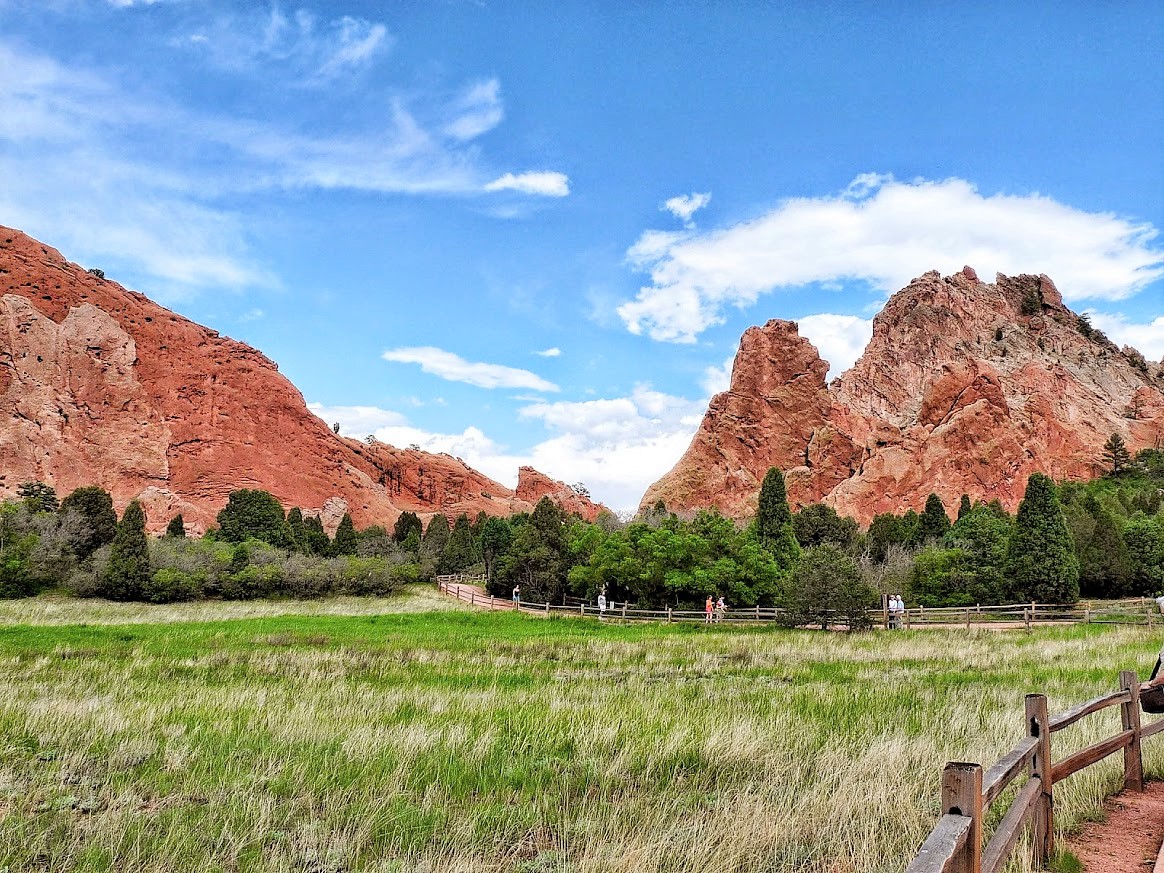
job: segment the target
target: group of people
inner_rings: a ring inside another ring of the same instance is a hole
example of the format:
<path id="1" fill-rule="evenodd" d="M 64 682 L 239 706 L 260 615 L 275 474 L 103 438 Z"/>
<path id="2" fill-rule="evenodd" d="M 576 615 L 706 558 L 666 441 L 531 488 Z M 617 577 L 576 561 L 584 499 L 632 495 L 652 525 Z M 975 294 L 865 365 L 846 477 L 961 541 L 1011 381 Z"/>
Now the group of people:
<path id="1" fill-rule="evenodd" d="M 887 604 L 889 629 L 900 629 L 906 609 L 904 602 L 900 594 L 890 595 Z"/>
<path id="2" fill-rule="evenodd" d="M 709 623 L 722 621 L 726 612 L 727 608 L 724 598 L 721 595 L 718 600 L 714 600 L 710 594 L 705 601 L 705 623 Z"/>

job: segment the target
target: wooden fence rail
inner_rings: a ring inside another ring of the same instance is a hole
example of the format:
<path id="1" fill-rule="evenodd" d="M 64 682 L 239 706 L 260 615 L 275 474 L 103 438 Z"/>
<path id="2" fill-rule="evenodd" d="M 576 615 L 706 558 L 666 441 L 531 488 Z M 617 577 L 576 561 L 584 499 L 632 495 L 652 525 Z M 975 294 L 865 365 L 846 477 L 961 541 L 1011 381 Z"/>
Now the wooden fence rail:
<path id="1" fill-rule="evenodd" d="M 1077 606 L 1035 603 L 966 607 L 919 607 L 908 609 L 893 621 L 885 607 L 869 610 L 869 617 L 874 624 L 888 628 L 894 624 L 906 629 L 930 626 L 999 626 L 1001 622 L 1028 627 L 1043 622 L 1154 624 L 1157 619 L 1164 620 L 1154 602 L 1146 597 Z M 706 622 L 707 616 L 703 609 L 683 610 L 673 608 L 649 609 L 636 608 L 625 602 L 610 602 L 603 613 L 595 603 L 571 597 L 562 605 L 520 600 L 515 606 L 509 598 L 497 597 L 468 590 L 463 586 L 484 588 L 486 576 L 453 574 L 436 576 L 438 590 L 465 602 L 494 609 L 517 609 L 528 613 L 620 618 L 630 620 L 669 622 Z M 728 609 L 724 614 L 713 614 L 713 621 L 735 623 L 777 622 L 783 610 L 779 608 L 754 606 Z"/>
<path id="2" fill-rule="evenodd" d="M 942 775 L 942 816 L 907 868 L 906 873 L 998 873 L 1005 865 L 1025 828 L 1030 828 L 1033 861 L 1044 866 L 1054 851 L 1054 784 L 1122 749 L 1125 790 L 1143 791 L 1141 741 L 1164 730 L 1164 717 L 1142 726 L 1140 716 L 1140 692 L 1164 681 L 1141 683 L 1135 671 L 1120 672 L 1120 690 L 1100 696 L 1050 718 L 1045 694 L 1028 694 L 1025 700 L 1026 737 L 986 771 L 977 763 L 947 763 Z M 1121 732 L 1054 762 L 1052 756 L 1051 735 L 1111 706 L 1120 706 Z M 1023 773 L 1027 777 L 988 840 L 984 839 L 983 824 L 986 812 L 1008 787 Z"/>

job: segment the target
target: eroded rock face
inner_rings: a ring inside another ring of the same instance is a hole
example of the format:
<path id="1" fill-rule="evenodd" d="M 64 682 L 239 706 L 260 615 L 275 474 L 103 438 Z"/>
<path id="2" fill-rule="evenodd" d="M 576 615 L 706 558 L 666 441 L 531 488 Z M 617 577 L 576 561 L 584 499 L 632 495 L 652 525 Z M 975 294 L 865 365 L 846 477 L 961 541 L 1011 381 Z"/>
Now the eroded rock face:
<path id="1" fill-rule="evenodd" d="M 592 523 L 605 508 L 601 505 L 591 502 L 588 496 L 578 493 L 573 487 L 550 477 L 529 466 L 519 467 L 516 494 L 518 499 L 535 506 L 544 497 L 548 497 L 569 513 L 577 514 Z"/>
<path id="2" fill-rule="evenodd" d="M 1012 511 L 1020 501 L 1030 472 L 1043 472 L 1057 479 L 1098 476 L 1103 444 L 1113 432 L 1123 435 L 1132 451 L 1164 443 L 1164 378 L 1158 365 L 1143 366 L 1134 350 L 1121 350 L 1100 336 L 1087 337 L 1047 276 L 998 277 L 989 285 L 968 268 L 948 278 L 930 271 L 893 296 L 875 319 L 873 337 L 857 364 L 825 387 L 826 364 L 790 322 L 774 321 L 746 332 L 736 356 L 730 390 L 715 397 L 685 456 L 643 497 L 643 507 L 662 499 L 669 509 L 682 512 L 713 506 L 737 518 L 754 513 L 761 479 L 771 465 L 785 470 L 790 502 L 800 505 L 822 500 L 867 525 L 876 513 L 921 508 L 932 490 L 952 509 L 964 492 L 974 500 L 999 498 Z"/>
<path id="3" fill-rule="evenodd" d="M 566 487 L 545 477 L 544 493 L 529 487 L 521 496 L 454 458 L 342 438 L 308 410 L 299 391 L 259 351 L 196 324 L 115 283 L 96 277 L 21 232 L 0 226 L 0 497 L 13 495 L 20 484 L 34 479 L 51 483 L 62 496 L 80 485 L 99 484 L 111 492 L 119 512 L 134 497 L 142 499 L 152 530 L 160 530 L 179 511 L 193 532 L 205 530 L 235 488 L 263 488 L 288 505 L 321 515 L 331 530 L 348 510 L 358 526 L 393 523 L 401 511 L 505 515 L 530 510 L 543 493 L 555 494 Z M 595 514 L 601 508 L 584 500 L 582 507 Z"/>

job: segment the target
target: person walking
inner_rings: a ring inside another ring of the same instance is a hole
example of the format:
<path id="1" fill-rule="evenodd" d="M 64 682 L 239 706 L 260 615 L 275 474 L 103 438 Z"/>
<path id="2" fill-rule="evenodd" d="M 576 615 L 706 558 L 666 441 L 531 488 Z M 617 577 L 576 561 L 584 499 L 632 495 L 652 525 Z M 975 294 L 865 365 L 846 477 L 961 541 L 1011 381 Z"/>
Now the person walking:
<path id="1" fill-rule="evenodd" d="M 712 596 L 708 594 L 705 604 L 705 623 L 709 624 L 712 623 L 713 618 L 714 602 Z"/>
<path id="2" fill-rule="evenodd" d="M 512 591 L 512 602 L 515 608 L 520 608 L 520 585 L 515 585 Z"/>
<path id="3" fill-rule="evenodd" d="M 721 595 L 717 600 L 715 609 L 716 615 L 716 622 L 722 622 L 727 609 L 724 597 Z"/>
<path id="4" fill-rule="evenodd" d="M 604 591 L 601 591 L 598 597 L 598 604 L 600 615 L 600 619 L 604 618 L 607 607 L 607 599 Z"/>

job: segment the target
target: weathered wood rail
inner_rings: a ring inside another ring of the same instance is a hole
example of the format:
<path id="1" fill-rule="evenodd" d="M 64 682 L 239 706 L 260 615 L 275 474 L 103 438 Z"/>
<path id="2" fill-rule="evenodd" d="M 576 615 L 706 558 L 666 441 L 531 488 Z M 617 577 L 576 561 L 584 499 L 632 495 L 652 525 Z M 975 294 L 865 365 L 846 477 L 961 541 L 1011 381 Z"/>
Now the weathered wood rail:
<path id="1" fill-rule="evenodd" d="M 1054 851 L 1054 785 L 1122 749 L 1125 790 L 1142 791 L 1144 786 L 1141 750 L 1142 740 L 1164 730 L 1164 717 L 1143 726 L 1140 716 L 1140 692 L 1163 682 L 1164 678 L 1143 684 L 1134 671 L 1121 671 L 1119 690 L 1099 696 L 1055 716 L 1048 716 L 1047 696 L 1033 693 L 1025 697 L 1026 735 L 1013 749 L 984 771 L 980 764 L 956 762 L 947 764 L 943 771 L 941 799 L 943 814 L 905 873 L 998 873 L 1005 865 L 1025 828 L 1030 828 L 1034 864 L 1044 866 Z M 1112 706 L 1120 706 L 1122 731 L 1054 762 L 1052 748 L 1052 735 Z M 984 832 L 985 814 L 1011 784 L 1024 773 L 1026 778 L 988 839 Z"/>
<path id="2" fill-rule="evenodd" d="M 993 606 L 927 608 L 914 607 L 901 614 L 897 623 L 903 629 L 961 626 L 968 628 L 1071 623 L 1120 623 L 1151 624 L 1164 620 L 1154 602 L 1144 597 L 1121 601 L 1071 606 L 1033 603 Z M 437 586 L 442 592 L 475 606 L 490 609 L 518 609 L 524 613 L 601 617 L 660 622 L 706 622 L 705 610 L 657 609 L 642 609 L 625 602 L 609 602 L 604 613 L 595 603 L 569 597 L 564 605 L 521 600 L 515 607 L 509 598 L 491 596 L 471 589 L 484 586 L 486 579 L 483 575 L 458 575 L 437 576 Z M 782 612 L 778 607 L 754 607 L 730 608 L 721 615 L 712 615 L 716 622 L 741 623 L 777 622 Z M 887 628 L 891 626 L 891 615 L 884 606 L 869 612 L 872 623 Z"/>

